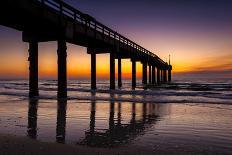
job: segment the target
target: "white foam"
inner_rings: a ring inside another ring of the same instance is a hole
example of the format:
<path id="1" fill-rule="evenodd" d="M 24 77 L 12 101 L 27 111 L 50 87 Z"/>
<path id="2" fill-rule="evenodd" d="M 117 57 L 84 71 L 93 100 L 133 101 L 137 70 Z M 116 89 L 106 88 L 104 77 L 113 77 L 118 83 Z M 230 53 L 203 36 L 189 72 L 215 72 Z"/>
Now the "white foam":
<path id="1" fill-rule="evenodd" d="M 160 103 L 209 103 L 232 104 L 232 91 L 220 91 L 216 90 L 204 91 L 200 90 L 204 85 L 208 85 L 207 87 L 221 88 L 226 89 L 224 88 L 230 89 L 232 85 L 230 84 L 208 84 L 186 83 L 174 83 L 170 85 L 164 85 L 157 87 L 145 90 L 141 89 L 132 90 L 129 86 L 123 89 L 109 90 L 107 82 L 100 86 L 100 89 L 95 90 L 97 91 L 91 91 L 89 87 L 90 83 L 84 82 L 84 84 L 80 83 L 71 82 L 68 89 L 69 100 L 84 100 L 107 101 L 135 102 L 139 102 Z M 28 85 L 23 81 L 5 81 L 1 82 L 0 89 L 0 95 L 22 97 L 27 99 L 28 95 Z M 57 98 L 56 94 L 57 90 L 56 81 L 44 81 L 40 83 L 40 99 L 55 99 Z M 196 86 L 200 89 L 196 91 L 189 89 L 185 88 L 190 87 L 191 84 L 192 88 Z M 91 96 L 91 92 L 95 92 L 96 94 L 95 96 Z M 172 86 L 177 86 L 177 89 L 173 89 Z M 108 96 L 113 95 L 110 97 Z"/>

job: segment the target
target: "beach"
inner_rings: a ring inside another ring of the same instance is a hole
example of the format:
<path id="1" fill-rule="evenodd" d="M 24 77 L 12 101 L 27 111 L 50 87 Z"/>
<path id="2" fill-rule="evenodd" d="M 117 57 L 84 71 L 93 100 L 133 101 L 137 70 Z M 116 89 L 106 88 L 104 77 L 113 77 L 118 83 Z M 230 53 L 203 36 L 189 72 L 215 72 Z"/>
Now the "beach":
<path id="1" fill-rule="evenodd" d="M 135 148 L 130 150 L 122 149 L 109 149 L 89 148 L 81 146 L 66 145 L 55 143 L 41 142 L 29 139 L 30 138 L 11 136 L 13 135 L 0 135 L 0 145 L 1 155 L 13 155 L 17 154 L 24 155 L 42 155 L 40 154 L 47 155 L 54 154 L 61 155 L 65 154 L 88 155 L 106 155 L 110 154 L 115 155 L 130 155 L 155 154 L 145 150 L 139 150 Z M 167 152 L 165 151 L 161 153 L 163 154 L 167 154 Z"/>
<path id="2" fill-rule="evenodd" d="M 108 90 L 108 83 L 102 82 L 97 91 L 90 91 L 88 82 L 79 82 L 71 81 L 68 86 L 69 91 L 69 95 L 68 99 L 56 99 L 56 81 L 44 81 L 40 82 L 40 98 L 28 99 L 27 94 L 28 84 L 23 81 L 1 81 L 0 86 L 0 146 L 1 154 L 75 154 L 126 154 L 142 154 L 231 154 L 232 147 L 232 126 L 231 119 L 232 115 L 231 90 L 231 84 L 219 82 L 215 83 L 185 82 L 175 82 L 160 86 L 143 88 L 138 86 L 137 90 L 131 90 L 130 83 L 124 85 L 123 89 L 117 89 L 113 91 Z"/>

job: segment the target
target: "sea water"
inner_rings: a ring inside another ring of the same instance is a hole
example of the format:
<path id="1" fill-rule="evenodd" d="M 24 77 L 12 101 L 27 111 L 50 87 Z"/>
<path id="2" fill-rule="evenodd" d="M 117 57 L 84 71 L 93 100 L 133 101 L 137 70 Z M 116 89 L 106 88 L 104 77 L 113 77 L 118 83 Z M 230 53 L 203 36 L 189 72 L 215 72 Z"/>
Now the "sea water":
<path id="1" fill-rule="evenodd" d="M 40 80 L 39 85 L 40 97 L 33 99 L 28 99 L 28 80 L 4 80 L 0 81 L 0 134 L 10 134 L 18 136 L 26 136 L 30 138 L 42 141 L 63 143 L 69 145 L 81 145 L 90 147 L 107 148 L 116 148 L 118 147 L 131 148 L 135 147 L 151 151 L 163 150 L 168 149 L 175 152 L 182 151 L 199 154 L 232 154 L 232 82 L 230 80 L 218 80 L 212 81 L 206 80 L 190 81 L 175 81 L 171 83 L 153 87 L 149 86 L 145 88 L 138 82 L 138 87 L 134 90 L 131 89 L 131 80 L 124 81 L 122 89 L 109 90 L 109 81 L 98 81 L 97 91 L 90 91 L 90 82 L 86 80 L 68 80 L 68 100 L 57 100 L 57 81 L 53 80 Z"/>

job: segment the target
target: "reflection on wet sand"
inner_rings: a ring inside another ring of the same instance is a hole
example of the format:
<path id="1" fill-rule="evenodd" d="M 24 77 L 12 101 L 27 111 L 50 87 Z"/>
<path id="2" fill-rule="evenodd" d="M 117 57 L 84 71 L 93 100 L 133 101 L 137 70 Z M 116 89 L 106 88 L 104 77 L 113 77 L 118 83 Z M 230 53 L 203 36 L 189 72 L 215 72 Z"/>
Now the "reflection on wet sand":
<path id="1" fill-rule="evenodd" d="M 95 147 L 113 147 L 117 146 L 121 144 L 126 144 L 131 142 L 136 137 L 144 134 L 146 130 L 151 124 L 155 124 L 156 120 L 157 120 L 158 116 L 155 112 L 155 107 L 158 105 L 146 103 L 143 103 L 142 106 L 136 107 L 137 105 L 136 103 L 132 103 L 129 105 L 131 109 L 131 116 L 130 120 L 126 123 L 122 123 L 122 108 L 123 104 L 121 102 L 117 102 L 117 110 L 116 107 L 116 103 L 112 100 L 109 103 L 108 128 L 104 129 L 103 132 L 95 129 L 96 117 L 96 101 L 92 99 L 90 106 L 90 112 L 89 129 L 86 130 L 83 138 L 77 140 L 77 144 L 90 146 Z M 66 120 L 67 100 L 57 100 L 57 112 L 56 135 L 56 142 L 61 143 L 65 143 L 66 131 Z M 36 140 L 37 134 L 37 122 L 38 100 L 36 99 L 29 101 L 28 120 L 28 136 Z M 142 114 L 136 117 L 136 113 L 142 111 Z M 113 99 L 114 94 L 110 94 Z M 92 95 L 96 95 L 93 92 Z"/>
<path id="2" fill-rule="evenodd" d="M 138 120 L 135 119 L 136 113 L 136 103 L 132 103 L 131 105 L 132 111 L 131 116 L 132 114 L 131 119 L 128 124 L 122 124 L 121 121 L 121 106 L 122 108 L 120 101 L 118 104 L 118 112 L 117 121 L 114 120 L 115 110 L 115 103 L 114 101 L 110 101 L 109 123 L 109 128 L 104 131 L 106 132 L 99 132 L 94 130 L 94 126 L 90 125 L 90 130 L 88 130 L 85 134 L 85 138 L 81 140 L 81 141 L 77 143 L 80 144 L 97 147 L 114 147 L 119 145 L 128 143 L 136 137 L 143 134 L 143 133 L 148 126 L 146 125 L 150 124 L 154 124 L 158 116 L 153 113 L 151 113 L 147 114 L 147 110 L 148 108 L 150 113 L 151 112 L 153 107 L 155 106 L 154 104 L 150 106 L 149 105 L 148 107 L 146 103 L 143 104 L 143 113 L 142 117 Z M 91 113 L 90 122 L 95 122 L 95 117 L 92 116 L 95 115 L 95 102 L 90 109 L 94 109 Z M 89 123 L 92 124 L 94 123 Z"/>
<path id="3" fill-rule="evenodd" d="M 38 103 L 38 99 L 30 99 L 29 102 L 28 119 L 28 128 L 27 132 L 29 137 L 35 139 L 36 139 L 37 135 L 37 119 Z"/>
<path id="4" fill-rule="evenodd" d="M 67 104 L 67 100 L 65 99 L 59 99 L 57 105 L 58 103 L 57 110 L 57 120 L 56 135 L 56 141 L 59 143 L 65 143 L 65 135 L 66 135 L 65 133 L 66 129 L 65 131 L 66 127 L 66 116 Z"/>

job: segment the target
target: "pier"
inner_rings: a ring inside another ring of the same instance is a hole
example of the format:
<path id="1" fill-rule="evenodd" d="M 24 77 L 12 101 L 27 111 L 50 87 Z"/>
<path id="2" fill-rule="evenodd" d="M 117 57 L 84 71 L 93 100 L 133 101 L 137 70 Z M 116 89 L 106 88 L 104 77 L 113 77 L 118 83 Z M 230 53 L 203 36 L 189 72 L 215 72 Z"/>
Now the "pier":
<path id="1" fill-rule="evenodd" d="M 67 98 L 67 48 L 66 44 L 69 43 L 81 46 L 87 47 L 87 54 L 91 54 L 91 89 L 97 89 L 96 84 L 97 84 L 96 77 L 96 62 L 97 64 L 96 55 L 99 54 L 110 54 L 110 89 L 116 89 L 115 76 L 115 60 L 118 60 L 118 88 L 122 88 L 122 70 L 121 72 L 122 65 L 121 63 L 122 59 L 127 59 L 131 60 L 132 68 L 132 89 L 136 89 L 136 63 L 138 62 L 142 63 L 142 81 L 144 85 L 151 84 L 160 84 L 168 82 L 171 82 L 172 66 L 161 59 L 155 54 L 134 42 L 99 22 L 95 18 L 80 11 L 60 0 L 22 0 L 18 1 L 12 0 L 5 0 L 0 2 L 0 24 L 17 30 L 22 32 L 22 41 L 29 43 L 29 59 L 28 57 L 29 65 L 29 96 L 32 97 L 39 96 L 38 79 L 38 44 L 41 42 L 57 41 L 58 85 L 58 90 L 57 94 L 58 98 Z"/>

